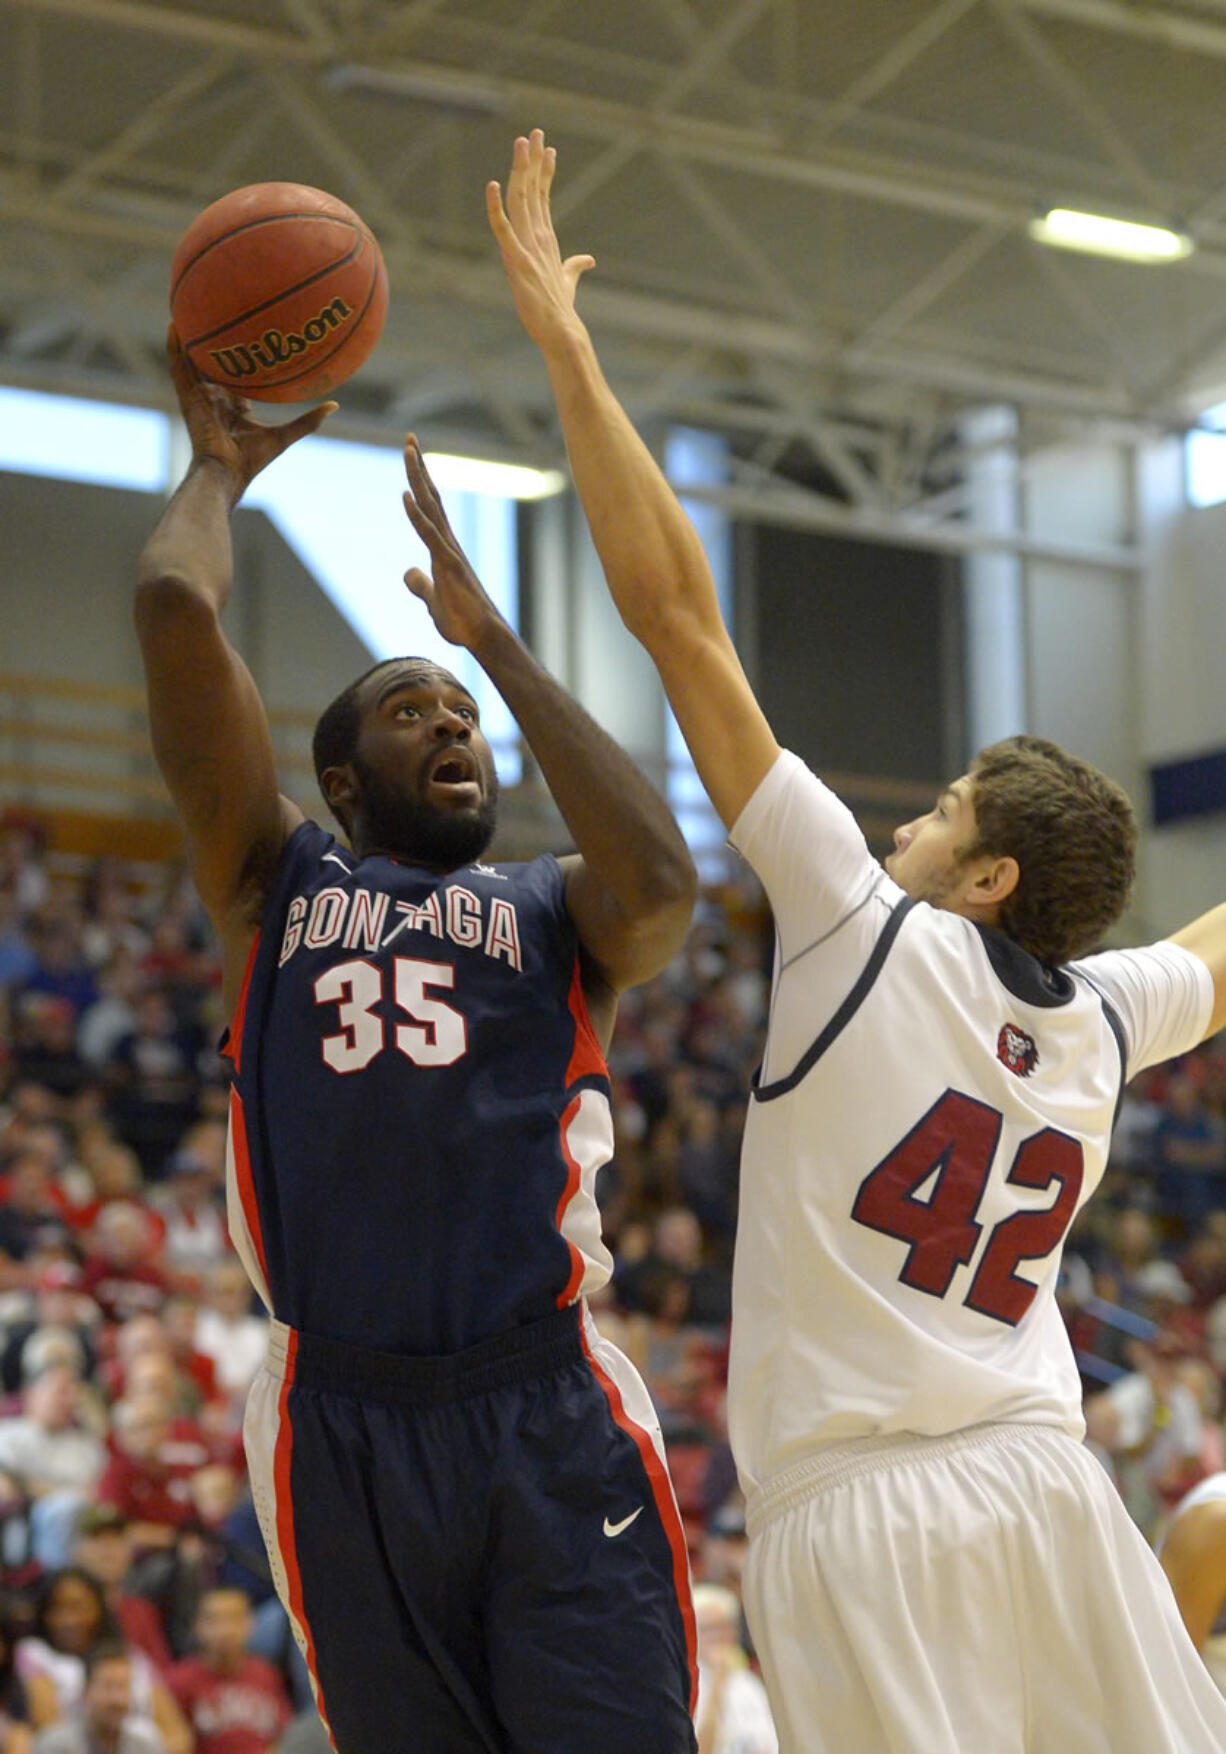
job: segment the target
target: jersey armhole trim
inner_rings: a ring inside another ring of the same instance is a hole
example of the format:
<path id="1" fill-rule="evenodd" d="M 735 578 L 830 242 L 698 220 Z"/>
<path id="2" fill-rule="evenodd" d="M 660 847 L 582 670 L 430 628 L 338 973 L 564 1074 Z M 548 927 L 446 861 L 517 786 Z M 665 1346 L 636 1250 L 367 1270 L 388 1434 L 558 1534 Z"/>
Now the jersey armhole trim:
<path id="1" fill-rule="evenodd" d="M 767 1085 L 760 1082 L 760 1068 L 754 1075 L 751 1086 L 751 1097 L 760 1102 L 771 1101 L 788 1094 L 799 1085 L 852 1019 L 872 989 L 906 917 L 916 903 L 913 898 L 904 896 L 893 909 L 861 973 L 830 1020 L 790 1074 Z"/>

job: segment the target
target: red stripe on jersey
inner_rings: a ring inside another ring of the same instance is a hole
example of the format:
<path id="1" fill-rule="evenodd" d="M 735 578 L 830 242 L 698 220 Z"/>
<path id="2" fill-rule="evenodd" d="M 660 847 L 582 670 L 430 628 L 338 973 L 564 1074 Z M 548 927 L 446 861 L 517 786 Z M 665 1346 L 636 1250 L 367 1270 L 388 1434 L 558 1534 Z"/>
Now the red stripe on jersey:
<path id="1" fill-rule="evenodd" d="M 685 1630 L 688 1664 L 690 1675 L 690 1712 L 693 1717 L 697 1704 L 698 1675 L 696 1625 L 690 1586 L 688 1554 L 684 1531 L 668 1475 L 649 1433 L 633 1421 L 625 1409 L 621 1394 L 615 1382 L 600 1366 L 591 1350 L 586 1333 L 581 1329 L 582 1348 L 609 1402 L 614 1419 L 634 1440 L 647 1472 L 654 1499 L 672 1551 L 674 1581 Z"/>
<path id="2" fill-rule="evenodd" d="M 565 1211 L 581 1186 L 581 1169 L 569 1148 L 568 1131 L 580 1108 L 581 1093 L 571 1101 L 562 1115 L 560 1125 L 560 1141 L 562 1153 L 567 1167 L 567 1180 L 557 1207 L 555 1222 L 567 1245 L 571 1260 L 571 1272 L 566 1285 L 557 1298 L 558 1308 L 565 1307 L 575 1300 L 584 1274 L 584 1259 L 580 1252 L 563 1232 Z"/>
<path id="3" fill-rule="evenodd" d="M 580 963 L 576 956 L 568 998 L 568 1004 L 575 1026 L 575 1041 L 565 1078 L 565 1088 L 569 1088 L 578 1079 L 589 1075 L 608 1076 L 606 1061 L 592 1025 L 582 985 Z"/>
<path id="4" fill-rule="evenodd" d="M 249 989 L 260 940 L 260 933 L 258 929 L 252 941 L 237 1001 L 221 1052 L 232 1060 L 237 1074 L 241 1069 L 242 1035 Z"/>
<path id="5" fill-rule="evenodd" d="M 305 1659 L 312 1679 L 319 1712 L 335 1749 L 318 1674 L 315 1648 L 304 1606 L 301 1576 L 298 1564 L 292 1508 L 291 1473 L 293 1434 L 288 1398 L 295 1377 L 297 1334 L 292 1328 L 287 1333 L 287 1352 L 284 1375 L 278 1401 L 278 1426 L 274 1457 L 274 1489 L 278 1546 L 285 1573 L 289 1612 L 302 1630 L 306 1641 Z"/>
<path id="6" fill-rule="evenodd" d="M 268 1270 L 263 1236 L 251 1167 L 242 1099 L 235 1087 L 231 1086 L 229 1094 L 229 1123 L 235 1181 L 248 1232 L 256 1252 L 265 1287 L 268 1287 Z"/>

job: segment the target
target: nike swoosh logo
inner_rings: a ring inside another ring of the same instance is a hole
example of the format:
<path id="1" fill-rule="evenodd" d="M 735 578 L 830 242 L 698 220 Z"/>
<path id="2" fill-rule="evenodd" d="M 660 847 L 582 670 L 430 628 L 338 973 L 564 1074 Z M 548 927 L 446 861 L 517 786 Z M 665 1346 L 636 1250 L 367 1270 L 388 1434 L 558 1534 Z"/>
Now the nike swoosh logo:
<path id="1" fill-rule="evenodd" d="M 606 1517 L 603 1524 L 603 1532 L 606 1537 L 615 1538 L 624 1532 L 641 1514 L 644 1506 L 640 1506 L 624 1519 L 614 1524 Z"/>

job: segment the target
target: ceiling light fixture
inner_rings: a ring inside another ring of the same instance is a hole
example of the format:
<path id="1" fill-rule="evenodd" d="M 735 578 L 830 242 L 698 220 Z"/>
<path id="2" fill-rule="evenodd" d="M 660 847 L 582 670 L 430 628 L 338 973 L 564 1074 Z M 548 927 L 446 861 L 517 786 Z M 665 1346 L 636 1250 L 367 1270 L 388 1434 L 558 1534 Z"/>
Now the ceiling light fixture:
<path id="1" fill-rule="evenodd" d="M 1033 219 L 1028 226 L 1029 234 L 1038 241 L 1056 247 L 1143 263 L 1157 263 L 1178 260 L 1190 254 L 1196 246 L 1190 237 L 1172 230 L 1064 208 L 1052 208 L 1044 217 Z"/>
<path id="2" fill-rule="evenodd" d="M 435 485 L 443 491 L 480 493 L 516 500 L 537 500 L 557 494 L 566 487 L 566 478 L 562 471 L 537 469 L 523 466 L 427 451 L 425 460 Z"/>

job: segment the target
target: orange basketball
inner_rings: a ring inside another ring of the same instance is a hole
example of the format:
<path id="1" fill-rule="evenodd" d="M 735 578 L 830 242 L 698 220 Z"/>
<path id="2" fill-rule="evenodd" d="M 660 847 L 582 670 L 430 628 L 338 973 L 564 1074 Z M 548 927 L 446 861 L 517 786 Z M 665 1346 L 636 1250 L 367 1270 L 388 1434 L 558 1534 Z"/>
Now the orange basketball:
<path id="1" fill-rule="evenodd" d="M 172 264 L 170 302 L 175 331 L 201 376 L 250 398 L 273 402 L 301 401 L 328 395 L 363 364 L 379 339 L 388 306 L 388 280 L 381 252 L 373 235 L 353 209 L 324 191 L 300 184 L 272 182 L 246 186 L 217 199 L 196 218 L 178 245 Z"/>

